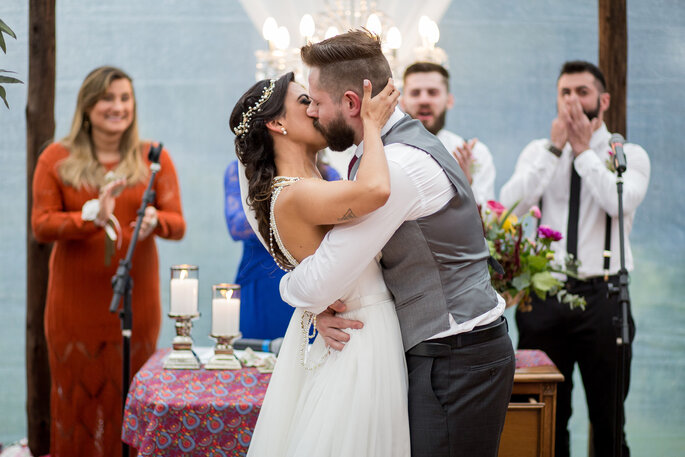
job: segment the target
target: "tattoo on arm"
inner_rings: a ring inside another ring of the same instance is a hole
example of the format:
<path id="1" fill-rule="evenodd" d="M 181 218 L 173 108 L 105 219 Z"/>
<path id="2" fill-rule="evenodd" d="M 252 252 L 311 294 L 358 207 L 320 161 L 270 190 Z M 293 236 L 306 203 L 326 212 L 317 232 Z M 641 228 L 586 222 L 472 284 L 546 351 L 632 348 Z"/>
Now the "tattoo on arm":
<path id="1" fill-rule="evenodd" d="M 344 215 L 340 218 L 337 220 L 341 222 L 348 221 L 357 217 L 349 207 L 348 209 Z"/>

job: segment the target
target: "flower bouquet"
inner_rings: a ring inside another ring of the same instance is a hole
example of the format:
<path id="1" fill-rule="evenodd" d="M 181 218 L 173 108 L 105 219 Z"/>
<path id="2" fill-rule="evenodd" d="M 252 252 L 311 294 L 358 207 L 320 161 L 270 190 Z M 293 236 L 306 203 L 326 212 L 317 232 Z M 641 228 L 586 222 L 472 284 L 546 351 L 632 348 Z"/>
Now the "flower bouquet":
<path id="1" fill-rule="evenodd" d="M 538 219 L 542 216 L 540 210 L 536 205 L 519 220 L 512 212 L 516 205 L 508 209 L 500 203 L 492 200 L 487 202 L 483 215 L 484 230 L 490 253 L 502 266 L 504 274 L 499 274 L 490 268 L 492 284 L 507 302 L 507 307 L 517 305 L 521 311 L 531 311 L 531 294 L 535 293 L 542 301 L 550 294 L 555 294 L 561 303 L 566 303 L 572 308 L 580 307 L 584 309 L 586 304 L 585 298 L 569 293 L 563 288 L 564 282 L 551 273 L 561 273 L 571 276 L 575 276 L 567 269 L 558 268 L 554 263 L 555 253 L 550 247 L 552 242 L 561 240 L 562 236 L 559 232 L 545 225 L 538 226 L 536 231 L 537 239 L 532 239 L 524 235 L 527 219 L 531 217 Z"/>

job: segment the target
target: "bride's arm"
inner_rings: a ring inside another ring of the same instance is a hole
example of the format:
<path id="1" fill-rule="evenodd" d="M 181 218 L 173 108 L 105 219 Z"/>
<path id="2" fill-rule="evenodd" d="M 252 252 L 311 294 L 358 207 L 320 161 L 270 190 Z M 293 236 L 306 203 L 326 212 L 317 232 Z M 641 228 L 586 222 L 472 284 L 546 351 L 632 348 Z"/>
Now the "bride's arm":
<path id="1" fill-rule="evenodd" d="M 340 181 L 328 182 L 317 180 L 304 180 L 293 186 L 292 203 L 296 206 L 296 210 L 308 222 L 314 225 L 326 225 L 343 223 L 367 214 L 383 206 L 390 195 L 390 181 L 387 163 L 381 139 L 380 131 L 395 109 L 399 93 L 391 79 L 379 94 L 371 99 L 371 83 L 365 80 L 363 99 L 360 110 L 364 131 L 364 151 L 355 181 Z"/>

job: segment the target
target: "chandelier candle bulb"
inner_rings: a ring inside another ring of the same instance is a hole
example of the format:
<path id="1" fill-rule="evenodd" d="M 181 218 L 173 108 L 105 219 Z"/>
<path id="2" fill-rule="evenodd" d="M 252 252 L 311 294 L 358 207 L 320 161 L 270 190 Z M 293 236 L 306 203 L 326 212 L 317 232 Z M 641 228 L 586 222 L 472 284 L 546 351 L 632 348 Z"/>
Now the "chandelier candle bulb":
<path id="1" fill-rule="evenodd" d="M 314 36 L 315 30 L 315 23 L 312 15 L 308 14 L 304 14 L 301 20 L 299 28 L 300 29 L 300 33 L 305 39 L 310 40 Z"/>
<path id="2" fill-rule="evenodd" d="M 273 17 L 268 17 L 265 21 L 262 28 L 262 35 L 265 40 L 269 42 L 273 41 L 276 35 L 278 29 L 278 25 L 276 21 Z"/>
<path id="3" fill-rule="evenodd" d="M 382 35 L 382 25 L 379 17 L 373 12 L 368 18 L 366 24 L 366 28 L 371 32 L 377 35 Z"/>

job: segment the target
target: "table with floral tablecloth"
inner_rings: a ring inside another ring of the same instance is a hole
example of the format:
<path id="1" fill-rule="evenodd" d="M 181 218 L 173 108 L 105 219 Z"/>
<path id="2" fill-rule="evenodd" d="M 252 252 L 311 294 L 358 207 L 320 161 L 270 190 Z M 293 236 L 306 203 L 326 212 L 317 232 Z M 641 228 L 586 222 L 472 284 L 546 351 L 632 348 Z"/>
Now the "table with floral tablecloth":
<path id="1" fill-rule="evenodd" d="M 127 397 L 122 434 L 123 441 L 136 448 L 141 456 L 179 456 L 183 455 L 236 457 L 245 456 L 271 374 L 259 373 L 256 368 L 245 368 L 238 370 L 165 370 L 162 364 L 170 349 L 160 349 L 152 356 L 134 377 Z M 516 365 L 517 373 L 553 364 L 543 352 L 532 350 L 519 350 L 516 355 Z"/>
<path id="2" fill-rule="evenodd" d="M 159 349 L 133 378 L 126 402 L 122 435 L 123 441 L 136 448 L 141 456 L 178 456 L 185 455 L 238 457 L 246 453 L 268 383 L 271 375 L 258 372 L 257 368 L 243 368 L 238 370 L 167 370 L 163 368 L 164 359 L 171 349 Z"/>

